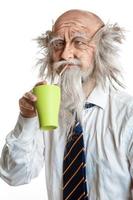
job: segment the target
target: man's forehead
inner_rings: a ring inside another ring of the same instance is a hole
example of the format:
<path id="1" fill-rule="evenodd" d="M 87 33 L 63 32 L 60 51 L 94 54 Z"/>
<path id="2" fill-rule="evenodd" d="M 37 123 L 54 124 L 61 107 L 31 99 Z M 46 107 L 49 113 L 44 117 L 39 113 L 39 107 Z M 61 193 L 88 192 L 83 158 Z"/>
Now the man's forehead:
<path id="1" fill-rule="evenodd" d="M 89 31 L 89 29 L 85 27 L 79 25 L 75 23 L 63 23 L 65 24 L 61 24 L 56 31 L 53 32 L 53 35 L 57 37 L 64 37 L 67 33 L 69 36 L 70 37 L 87 37 L 89 36 L 91 31 Z"/>
<path id="2" fill-rule="evenodd" d="M 68 29 L 72 32 L 79 32 L 84 33 L 82 32 L 86 33 L 91 31 L 90 30 L 94 29 L 93 28 L 90 23 L 90 27 L 89 24 L 87 25 L 83 22 L 81 21 L 83 20 L 74 19 L 76 20 L 72 19 L 74 20 L 69 20 L 65 21 L 63 20 L 59 22 L 61 23 L 58 23 L 54 26 L 53 31 L 55 33 L 59 33 L 60 31 L 60 33 L 67 29 Z"/>
<path id="3" fill-rule="evenodd" d="M 63 27 L 75 26 L 79 28 L 83 28 L 89 31 L 93 29 L 96 29 L 99 25 L 103 24 L 102 20 L 97 16 L 93 13 L 80 10 L 71 10 L 69 11 L 68 11 L 61 15 L 56 21 L 52 28 L 52 31 L 55 32 L 56 32 Z"/>

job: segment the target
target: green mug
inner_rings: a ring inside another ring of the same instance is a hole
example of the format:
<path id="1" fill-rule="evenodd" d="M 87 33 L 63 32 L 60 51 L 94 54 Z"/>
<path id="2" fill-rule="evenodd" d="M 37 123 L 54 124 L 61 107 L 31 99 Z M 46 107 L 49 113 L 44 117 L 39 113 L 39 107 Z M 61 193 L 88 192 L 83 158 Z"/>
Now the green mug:
<path id="1" fill-rule="evenodd" d="M 34 93 L 37 98 L 37 101 L 35 102 L 35 106 L 37 110 L 39 121 L 40 128 L 44 130 L 52 130 L 58 127 L 58 118 L 60 105 L 61 93 L 60 87 L 56 85 L 50 85 L 44 84 L 46 85 L 39 85 L 34 87 L 33 90 L 33 95 Z"/>

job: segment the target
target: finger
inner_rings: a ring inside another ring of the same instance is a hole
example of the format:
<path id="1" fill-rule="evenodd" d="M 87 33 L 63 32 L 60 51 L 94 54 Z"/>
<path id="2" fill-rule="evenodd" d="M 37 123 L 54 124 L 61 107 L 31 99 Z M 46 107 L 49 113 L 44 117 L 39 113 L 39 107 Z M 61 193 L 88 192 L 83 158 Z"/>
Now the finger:
<path id="1" fill-rule="evenodd" d="M 41 81 L 39 82 L 34 86 L 37 86 L 47 84 L 47 82 L 45 81 Z"/>
<path id="2" fill-rule="evenodd" d="M 30 110 L 32 111 L 35 110 L 35 107 L 33 103 L 29 100 L 24 97 L 23 98 L 19 100 L 19 105 L 21 109 Z"/>
<path id="3" fill-rule="evenodd" d="M 23 109 L 21 109 L 20 112 L 22 116 L 28 118 L 34 117 L 38 114 L 36 113 L 38 112 L 34 111 L 35 112 L 27 110 Z"/>
<path id="4" fill-rule="evenodd" d="M 26 92 L 23 97 L 30 100 L 31 101 L 35 102 L 37 99 L 37 97 L 30 91 L 31 92 Z"/>
<path id="5" fill-rule="evenodd" d="M 37 112 L 35 108 L 34 103 L 27 99 L 25 99 L 24 97 L 19 100 L 20 112 L 23 117 L 29 118 L 33 117 L 37 115 Z"/>

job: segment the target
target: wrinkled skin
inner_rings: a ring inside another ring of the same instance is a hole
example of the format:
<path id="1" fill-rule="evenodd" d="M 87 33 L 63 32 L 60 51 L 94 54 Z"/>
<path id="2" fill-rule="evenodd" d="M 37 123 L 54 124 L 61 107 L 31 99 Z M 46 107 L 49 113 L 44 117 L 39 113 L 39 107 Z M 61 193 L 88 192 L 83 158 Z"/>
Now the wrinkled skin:
<path id="1" fill-rule="evenodd" d="M 52 31 L 54 35 L 54 42 L 50 45 L 53 45 L 52 57 L 53 63 L 62 60 L 66 60 L 66 61 L 70 59 L 77 58 L 81 63 L 80 68 L 81 66 L 81 70 L 85 71 L 87 70 L 91 74 L 93 70 L 93 65 L 91 65 L 93 61 L 95 51 L 96 47 L 94 41 L 93 43 L 92 37 L 103 24 L 103 23 L 99 17 L 89 12 L 77 10 L 70 10 L 61 15 L 56 21 L 52 29 Z M 36 110 L 34 106 L 34 102 L 37 100 L 36 96 L 31 93 L 33 92 L 27 92 L 19 101 L 19 105 L 21 114 L 23 117 L 30 118 L 36 116 Z M 94 85 L 94 80 L 89 84 L 87 89 L 85 89 L 88 93 L 93 89 Z M 68 68 L 73 67 L 75 66 L 70 65 L 72 66 L 68 66 Z M 44 82 L 40 84 L 47 84 Z"/>

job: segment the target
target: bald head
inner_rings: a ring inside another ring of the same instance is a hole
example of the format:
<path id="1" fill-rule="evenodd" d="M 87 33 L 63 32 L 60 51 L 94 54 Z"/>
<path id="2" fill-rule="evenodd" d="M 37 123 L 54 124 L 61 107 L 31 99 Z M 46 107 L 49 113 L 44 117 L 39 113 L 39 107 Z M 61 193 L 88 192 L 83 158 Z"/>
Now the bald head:
<path id="1" fill-rule="evenodd" d="M 87 30 L 90 32 L 94 32 L 100 27 L 105 24 L 103 22 L 96 14 L 95 16 L 95 14 L 88 11 L 80 10 L 71 10 L 67 11 L 57 18 L 57 19 L 53 27 L 53 32 L 57 32 L 60 27 L 64 27 L 69 25 L 78 26 Z"/>

